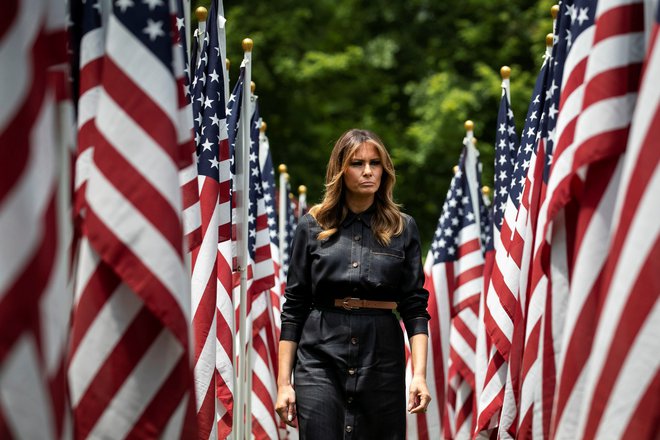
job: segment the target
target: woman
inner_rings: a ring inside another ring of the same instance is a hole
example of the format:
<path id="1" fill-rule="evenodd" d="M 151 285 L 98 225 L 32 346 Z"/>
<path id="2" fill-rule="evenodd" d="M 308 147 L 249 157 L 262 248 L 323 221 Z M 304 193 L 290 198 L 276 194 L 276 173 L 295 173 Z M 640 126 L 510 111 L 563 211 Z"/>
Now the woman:
<path id="1" fill-rule="evenodd" d="M 427 327 L 429 316 L 426 310 L 428 293 L 423 287 L 423 273 L 418 229 L 412 217 L 401 213 L 392 198 L 395 175 L 391 158 L 380 140 L 374 133 L 364 130 L 352 129 L 343 134 L 334 146 L 327 168 L 325 194 L 322 203 L 313 207 L 300 221 L 294 238 L 282 316 L 282 329 L 279 348 L 278 394 L 276 409 L 281 418 L 291 426 L 297 418 L 301 439 L 376 438 L 405 439 L 405 361 L 403 333 L 393 310 L 397 309 L 404 323 L 410 341 L 414 374 L 410 387 L 407 408 L 411 414 L 425 411 L 431 399 L 426 383 Z M 295 392 L 290 378 L 295 363 Z"/>

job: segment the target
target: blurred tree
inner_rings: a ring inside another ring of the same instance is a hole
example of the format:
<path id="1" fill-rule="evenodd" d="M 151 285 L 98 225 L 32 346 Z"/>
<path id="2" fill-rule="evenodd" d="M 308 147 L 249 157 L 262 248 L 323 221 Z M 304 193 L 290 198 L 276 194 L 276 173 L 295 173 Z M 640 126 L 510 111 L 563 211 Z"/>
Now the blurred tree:
<path id="1" fill-rule="evenodd" d="M 293 188 L 304 183 L 308 188 L 308 203 L 313 203 L 322 197 L 326 162 L 334 142 L 343 131 L 352 127 L 368 128 L 379 134 L 392 153 L 398 176 L 396 198 L 419 223 L 425 253 L 431 240 L 450 179 L 453 165 L 457 162 L 464 133 L 463 123 L 467 119 L 473 119 L 484 168 L 483 183 L 492 185 L 493 151 L 500 86 L 499 68 L 506 64 L 512 67 L 512 103 L 518 125 L 522 127 L 533 83 L 541 63 L 545 36 L 553 28 L 550 14 L 551 0 L 494 2 L 487 0 L 438 1 L 430 0 L 318 0 L 314 1 L 282 0 L 276 2 L 225 0 L 224 5 L 227 22 L 228 55 L 231 61 L 230 78 L 236 78 L 242 57 L 241 40 L 248 36 L 254 40 L 252 77 L 255 82 L 262 116 L 266 119 L 274 163 L 287 163 Z M 197 1 L 193 6 L 208 5 L 209 1 Z"/>

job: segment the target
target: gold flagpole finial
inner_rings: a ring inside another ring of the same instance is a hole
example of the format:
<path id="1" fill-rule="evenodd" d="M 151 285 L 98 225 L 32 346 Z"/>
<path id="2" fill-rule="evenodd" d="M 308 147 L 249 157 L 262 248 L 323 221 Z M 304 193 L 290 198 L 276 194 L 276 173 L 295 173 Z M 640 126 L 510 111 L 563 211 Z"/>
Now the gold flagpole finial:
<path id="1" fill-rule="evenodd" d="M 453 173 L 456 174 L 458 172 L 459 168 L 458 164 L 457 166 L 456 164 L 453 168 Z"/>
<path id="2" fill-rule="evenodd" d="M 230 58 L 226 58 L 225 62 L 226 70 L 229 70 L 231 65 L 231 63 L 229 59 Z"/>
<path id="3" fill-rule="evenodd" d="M 469 131 L 473 131 L 474 127 L 474 124 L 472 120 L 466 120 L 464 124 L 465 130 Z"/>
<path id="4" fill-rule="evenodd" d="M 256 89 L 256 85 L 254 81 L 251 81 L 250 84 L 250 89 L 252 94 L 254 94 L 254 93 Z"/>
<path id="5" fill-rule="evenodd" d="M 253 48 L 253 40 L 250 38 L 244 38 L 242 42 L 242 47 L 245 52 L 251 52 Z"/>
<path id="6" fill-rule="evenodd" d="M 510 77 L 511 72 L 511 68 L 508 66 L 502 66 L 500 70 L 500 73 L 503 80 L 509 79 Z"/>
<path id="7" fill-rule="evenodd" d="M 559 5 L 553 5 L 551 8 L 551 14 L 553 19 L 556 19 L 558 15 L 559 11 Z"/>
<path id="8" fill-rule="evenodd" d="M 260 132 L 263 133 L 265 133 L 267 129 L 267 125 L 266 122 L 262 121 L 260 128 Z"/>
<path id="9" fill-rule="evenodd" d="M 283 163 L 279 165 L 278 168 L 279 173 L 286 173 L 287 171 L 287 166 Z"/>
<path id="10" fill-rule="evenodd" d="M 201 6 L 197 8 L 196 7 L 195 14 L 198 21 L 199 22 L 204 22 L 207 20 L 208 12 L 207 8 Z"/>
<path id="11" fill-rule="evenodd" d="M 489 186 L 485 185 L 483 186 L 482 187 L 482 194 L 490 198 L 491 189 Z"/>
<path id="12" fill-rule="evenodd" d="M 306 194 L 307 190 L 306 186 L 304 185 L 300 185 L 298 188 L 299 195 L 300 194 Z"/>
<path id="13" fill-rule="evenodd" d="M 547 34 L 545 39 L 547 48 L 548 47 L 552 47 L 554 42 L 554 34 L 552 33 L 548 33 L 550 34 Z"/>

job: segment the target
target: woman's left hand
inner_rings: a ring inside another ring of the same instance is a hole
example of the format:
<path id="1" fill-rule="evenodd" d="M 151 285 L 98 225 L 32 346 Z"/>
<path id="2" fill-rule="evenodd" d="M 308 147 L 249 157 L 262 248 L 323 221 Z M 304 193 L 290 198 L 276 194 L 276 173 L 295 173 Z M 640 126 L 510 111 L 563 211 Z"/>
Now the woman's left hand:
<path id="1" fill-rule="evenodd" d="M 426 412 L 428 406 L 431 400 L 431 397 L 424 377 L 420 376 L 413 376 L 410 386 L 409 391 L 408 411 L 412 414 L 415 413 Z"/>

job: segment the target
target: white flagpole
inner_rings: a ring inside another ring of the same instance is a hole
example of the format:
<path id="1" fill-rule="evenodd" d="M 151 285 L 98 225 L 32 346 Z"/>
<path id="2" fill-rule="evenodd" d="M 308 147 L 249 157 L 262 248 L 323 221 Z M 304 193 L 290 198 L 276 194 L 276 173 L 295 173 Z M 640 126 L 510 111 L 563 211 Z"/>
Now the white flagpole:
<path id="1" fill-rule="evenodd" d="M 190 65 L 190 52 L 192 44 L 191 43 L 190 32 L 191 27 L 190 12 L 191 4 L 190 0 L 182 0 L 183 9 L 184 10 L 180 12 L 183 14 L 184 23 L 184 27 L 187 33 L 186 38 L 186 51 L 189 59 L 185 61 Z"/>
<path id="2" fill-rule="evenodd" d="M 481 197 L 480 188 L 476 185 L 477 179 L 476 171 L 479 153 L 478 152 L 475 145 L 476 141 L 473 134 L 474 124 L 471 120 L 465 122 L 466 135 L 464 142 L 466 149 L 465 165 L 466 175 L 469 185 L 471 200 L 475 217 L 479 218 L 480 213 L 479 204 L 479 197 Z M 481 236 L 481 225 L 479 219 L 475 223 L 478 230 L 478 235 Z"/>
<path id="3" fill-rule="evenodd" d="M 287 187 L 289 176 L 287 172 L 287 166 L 284 164 L 280 164 L 278 168 L 279 173 L 278 206 L 278 222 L 279 246 L 279 255 L 280 267 L 283 268 L 284 256 L 284 244 L 286 231 L 287 213 L 288 194 Z M 284 273 L 282 269 L 280 271 L 280 276 L 283 277 Z M 282 277 L 279 281 L 283 282 Z"/>
<path id="4" fill-rule="evenodd" d="M 300 185 L 298 188 L 299 195 L 298 200 L 298 218 L 300 219 L 304 213 L 304 209 L 306 206 L 306 195 L 307 189 L 305 185 Z"/>
<path id="5" fill-rule="evenodd" d="M 229 58 L 225 58 L 225 65 L 224 63 L 225 69 L 225 102 L 228 103 L 229 101 L 230 91 L 229 87 L 230 81 L 229 76 L 229 72 L 231 65 Z"/>
<path id="6" fill-rule="evenodd" d="M 240 120 L 239 140 L 236 144 L 236 148 L 237 196 L 237 210 L 239 221 L 237 250 L 238 268 L 240 272 L 239 339 L 239 362 L 237 388 L 234 395 L 238 397 L 235 407 L 235 422 L 236 438 L 242 440 L 249 437 L 250 433 L 246 431 L 246 420 L 250 417 L 245 411 L 245 406 L 249 392 L 247 388 L 247 373 L 249 369 L 248 363 L 247 340 L 249 334 L 246 329 L 247 323 L 247 286 L 248 244 L 247 240 L 249 232 L 248 218 L 249 200 L 249 157 L 251 106 L 251 93 L 249 84 L 251 83 L 251 59 L 253 43 L 251 39 L 245 38 L 242 43 L 244 58 L 245 71 Z"/>
<path id="7" fill-rule="evenodd" d="M 198 53 L 195 55 L 198 57 L 202 49 L 204 37 L 206 33 L 206 23 L 208 12 L 206 8 L 200 6 L 196 9 L 195 13 L 198 20 L 198 29 L 194 32 L 193 37 L 198 39 Z M 190 69 L 195 69 L 197 66 L 191 66 Z M 188 53 L 190 54 L 190 50 Z M 191 45 L 192 48 L 192 42 Z"/>
<path id="8" fill-rule="evenodd" d="M 502 86 L 503 90 L 506 95 L 507 101 L 510 107 L 511 102 L 510 91 L 510 77 L 511 71 L 510 67 L 506 66 L 502 66 L 500 70 L 501 75 L 502 79 Z"/>
<path id="9" fill-rule="evenodd" d="M 226 40 L 226 19 L 224 13 L 223 0 L 218 0 L 218 5 L 216 23 L 217 23 L 220 49 L 220 56 L 227 61 L 223 66 L 224 89 L 225 93 L 225 102 L 228 102 L 230 93 L 229 84 L 229 60 L 227 59 Z"/>

